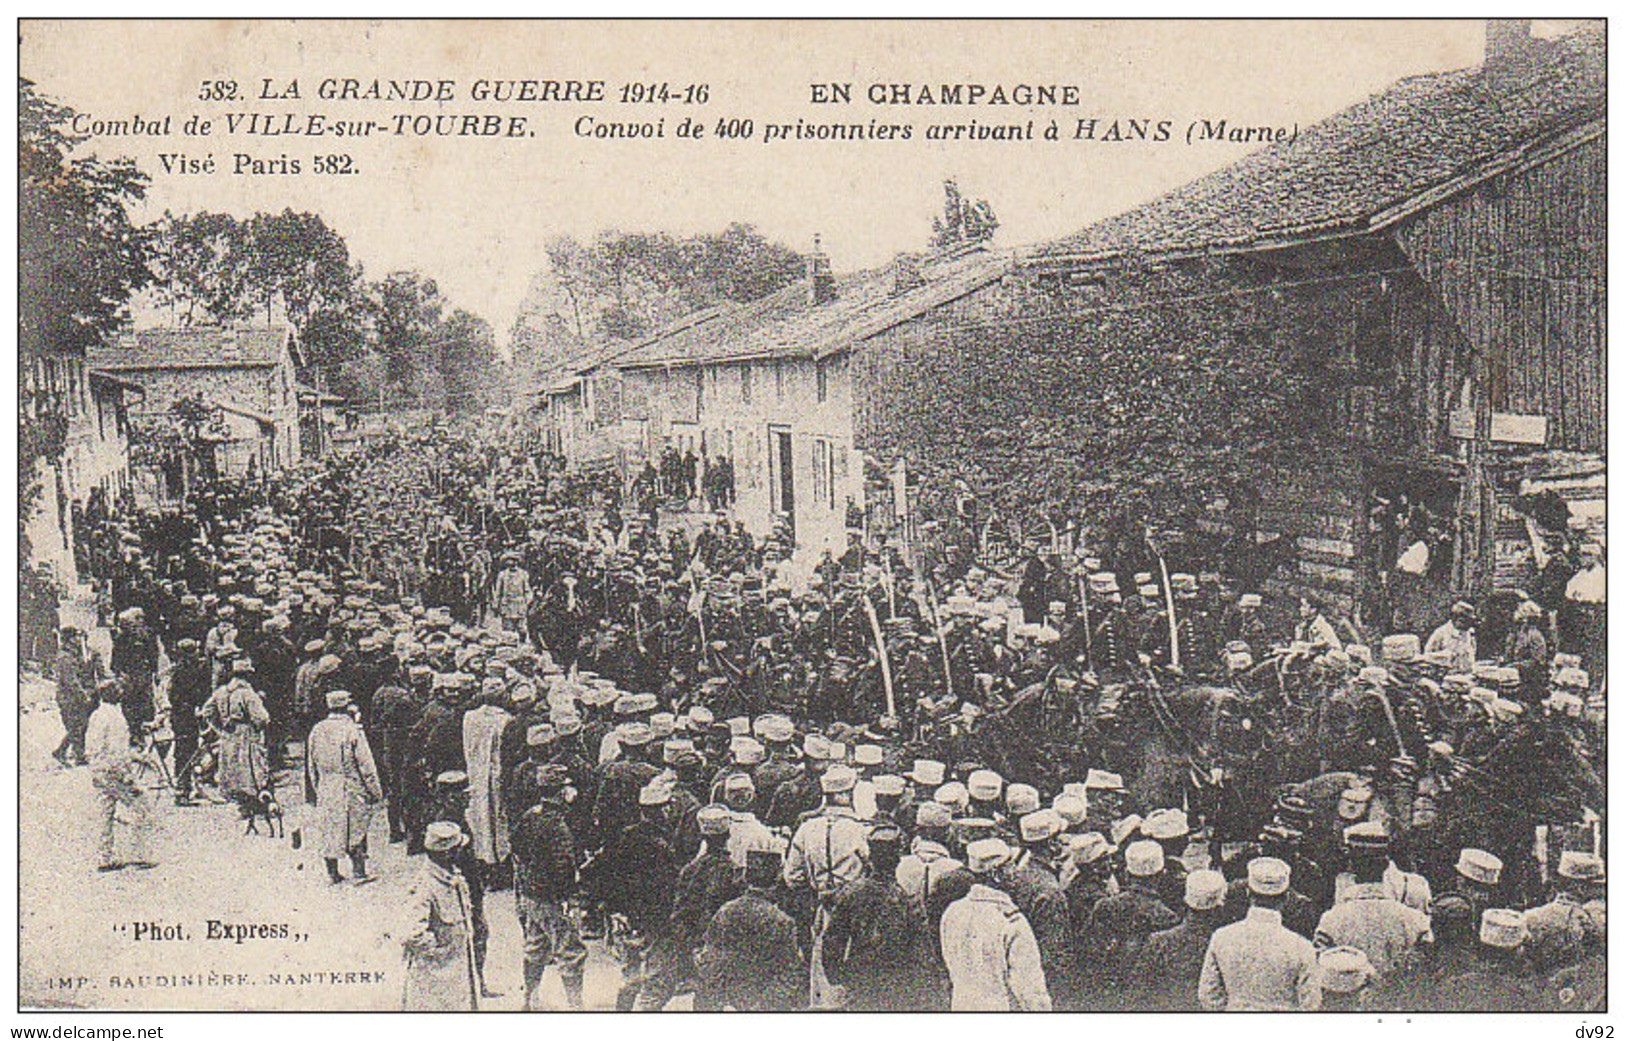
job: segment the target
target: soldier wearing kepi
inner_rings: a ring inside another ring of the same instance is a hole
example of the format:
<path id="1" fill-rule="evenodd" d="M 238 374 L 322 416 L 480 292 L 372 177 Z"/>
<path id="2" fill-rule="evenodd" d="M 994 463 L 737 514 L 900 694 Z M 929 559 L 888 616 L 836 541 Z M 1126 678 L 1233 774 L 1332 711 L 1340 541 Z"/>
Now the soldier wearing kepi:
<path id="1" fill-rule="evenodd" d="M 472 904 L 467 884 L 456 864 L 456 853 L 468 839 L 460 825 L 450 821 L 434 821 L 426 825 L 424 839 L 426 858 L 408 889 L 403 943 L 404 955 L 403 1011 L 470 1011 L 479 1009 L 479 992 L 474 955 Z"/>
<path id="2" fill-rule="evenodd" d="M 871 870 L 860 879 L 845 886 L 836 897 L 821 946 L 825 972 L 832 989 L 823 1004 L 858 1011 L 904 1011 L 925 1008 L 928 960 L 933 957 L 927 934 L 923 907 L 907 896 L 896 881 L 896 869 L 902 853 L 903 833 L 893 825 L 880 825 L 868 835 Z"/>
<path id="3" fill-rule="evenodd" d="M 841 888 L 863 876 L 868 862 L 867 830 L 852 807 L 852 794 L 857 781 L 856 773 L 846 766 L 831 767 L 820 779 L 826 802 L 818 814 L 801 824 L 792 838 L 784 866 L 784 880 L 793 895 L 801 898 L 797 905 L 803 918 L 802 929 L 811 935 L 815 975 L 820 976 L 821 939 L 830 911 Z"/>
<path id="4" fill-rule="evenodd" d="M 1290 889 L 1291 868 L 1283 861 L 1269 857 L 1255 857 L 1248 865 L 1247 874 L 1252 906 L 1243 920 L 1216 930 L 1207 950 L 1197 993 L 1203 1007 L 1213 1010 L 1313 1011 L 1320 1007 L 1321 999 L 1317 954 L 1312 943 L 1281 925 L 1280 904 Z"/>
<path id="5" fill-rule="evenodd" d="M 1216 870 L 1200 869 L 1187 874 L 1184 883 L 1184 903 L 1187 909 L 1186 918 L 1178 926 L 1153 933 L 1142 949 L 1136 976 L 1151 993 L 1151 1007 L 1164 1011 L 1198 1011 L 1197 989 L 1206 953 L 1213 934 L 1223 923 L 1223 908 L 1227 887 L 1223 875 Z"/>
<path id="6" fill-rule="evenodd" d="M 345 881 L 339 870 L 339 857 L 347 856 L 352 864 L 352 878 L 358 885 L 371 880 L 366 868 L 368 834 L 375 807 L 383 801 L 384 793 L 367 738 L 351 713 L 351 694 L 340 689 L 326 694 L 329 715 L 312 729 L 306 748 L 306 800 L 316 808 L 317 851 L 323 857 L 330 881 L 335 884 Z"/>
<path id="7" fill-rule="evenodd" d="M 513 836 L 516 907 L 523 933 L 525 1009 L 532 1009 L 548 964 L 557 964 L 568 1004 L 573 1009 L 583 1008 L 583 979 L 587 953 L 566 903 L 575 892 L 580 853 L 565 816 L 569 778 L 565 767 L 556 763 L 539 764 L 531 772 L 537 801 L 521 815 Z"/>
<path id="8" fill-rule="evenodd" d="M 951 1008 L 955 1011 L 1050 1011 L 1051 1005 L 1038 946 L 1030 925 L 1008 895 L 998 887 L 997 873 L 1011 860 L 1011 850 L 1001 839 L 987 838 L 973 841 L 967 849 L 967 866 L 975 878 L 968 893 L 947 908 L 941 923 L 941 944 L 952 987 Z"/>
<path id="9" fill-rule="evenodd" d="M 782 855 L 767 849 L 751 849 L 746 853 L 744 879 L 747 891 L 720 907 L 710 923 L 695 959 L 700 984 L 696 1004 L 715 1009 L 729 1007 L 742 1011 L 787 1011 L 807 1007 L 808 973 L 798 944 L 795 922 L 774 904 L 772 895 L 783 868 Z"/>

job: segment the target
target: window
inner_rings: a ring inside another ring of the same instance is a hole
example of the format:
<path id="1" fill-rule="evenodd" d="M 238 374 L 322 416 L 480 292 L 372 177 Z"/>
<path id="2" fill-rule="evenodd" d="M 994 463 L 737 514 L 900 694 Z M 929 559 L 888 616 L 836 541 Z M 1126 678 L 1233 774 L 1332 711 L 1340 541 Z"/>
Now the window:
<path id="1" fill-rule="evenodd" d="M 835 508 L 835 469 L 836 447 L 831 441 L 816 437 L 813 442 L 812 492 L 814 501 Z"/>
<path id="2" fill-rule="evenodd" d="M 703 412 L 705 395 L 705 371 L 703 368 L 695 370 L 696 410 L 696 415 Z"/>
<path id="3" fill-rule="evenodd" d="M 785 371 L 785 366 L 782 359 L 775 359 L 773 365 L 775 379 L 776 397 L 780 400 L 784 399 L 786 378 Z"/>
<path id="4" fill-rule="evenodd" d="M 816 398 L 819 403 L 826 402 L 828 395 L 828 384 L 827 359 L 819 358 L 816 363 Z"/>
<path id="5" fill-rule="evenodd" d="M 746 362 L 741 365 L 740 376 L 740 396 L 742 402 L 749 403 L 752 398 L 752 366 L 750 362 Z"/>

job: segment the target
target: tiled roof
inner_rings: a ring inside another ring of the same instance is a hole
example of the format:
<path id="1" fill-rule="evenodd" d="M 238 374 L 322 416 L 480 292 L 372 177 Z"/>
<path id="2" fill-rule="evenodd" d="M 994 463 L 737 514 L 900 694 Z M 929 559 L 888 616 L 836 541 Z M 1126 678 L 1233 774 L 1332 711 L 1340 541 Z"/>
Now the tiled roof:
<path id="1" fill-rule="evenodd" d="M 201 368 L 268 367 L 279 364 L 285 340 L 291 331 L 284 326 L 237 327 L 192 326 L 177 328 L 155 328 L 137 331 L 124 337 L 113 347 L 91 349 L 88 363 L 97 368 L 109 371 L 167 370 Z"/>
<path id="2" fill-rule="evenodd" d="M 1512 149 L 1559 135 L 1606 113 L 1606 52 L 1603 31 L 1595 28 L 1554 40 L 1536 40 L 1526 66 L 1516 69 L 1479 67 L 1409 78 L 1300 132 L 1295 140 L 1273 145 L 1127 212 L 1098 222 L 1078 234 L 1036 248 L 1035 255 L 1082 255 L 1242 247 L 1272 240 L 1361 228 L 1372 217 L 1428 191 L 1481 170 Z"/>
<path id="3" fill-rule="evenodd" d="M 723 305 L 676 322 L 625 351 L 604 356 L 603 363 L 627 368 L 686 365 L 750 358 L 824 355 L 842 349 L 944 302 L 963 295 L 1004 275 L 1009 261 L 981 248 L 956 255 L 925 260 L 920 264 L 921 285 L 902 293 L 894 293 L 894 270 L 891 266 L 836 276 L 836 298 L 823 304 L 813 304 L 805 277 L 752 303 Z"/>

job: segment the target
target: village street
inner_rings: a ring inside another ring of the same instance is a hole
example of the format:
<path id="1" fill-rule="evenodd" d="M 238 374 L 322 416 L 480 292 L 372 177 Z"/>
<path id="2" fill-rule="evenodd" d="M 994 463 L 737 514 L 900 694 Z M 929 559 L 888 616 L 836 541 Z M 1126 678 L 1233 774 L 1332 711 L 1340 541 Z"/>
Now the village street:
<path id="1" fill-rule="evenodd" d="M 330 886 L 312 849 L 292 850 L 290 837 L 306 818 L 299 784 L 287 779 L 278 789 L 287 813 L 287 838 L 246 835 L 233 806 L 213 803 L 177 809 L 168 790 L 154 792 L 157 816 L 156 869 L 96 872 L 94 800 L 87 768 L 64 770 L 49 755 L 61 736 L 50 681 L 26 675 L 20 687 L 20 1000 L 24 1006 L 94 1007 L 103 1009 L 390 1010 L 400 1007 L 401 962 L 397 923 L 407 882 L 421 857 L 408 862 L 402 845 L 389 846 L 382 814 L 374 824 L 372 869 L 380 880 L 364 887 Z M 500 996 L 484 1003 L 488 1008 L 517 1010 L 521 1002 L 520 936 L 511 891 L 488 895 L 486 908 L 491 930 L 486 978 Z M 620 971 L 599 942 L 590 943 L 585 996 L 589 1008 L 612 1009 Z M 286 925 L 290 939 L 204 942 L 210 918 L 234 925 Z M 555 971 L 549 973 L 542 994 L 543 1008 L 564 1008 L 564 997 Z M 136 939 L 137 926 L 179 927 L 185 939 Z"/>

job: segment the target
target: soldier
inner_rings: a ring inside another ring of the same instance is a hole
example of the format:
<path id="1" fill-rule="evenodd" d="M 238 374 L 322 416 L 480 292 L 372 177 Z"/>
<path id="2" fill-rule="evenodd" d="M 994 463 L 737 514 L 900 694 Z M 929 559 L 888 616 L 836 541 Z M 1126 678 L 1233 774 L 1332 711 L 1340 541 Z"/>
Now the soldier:
<path id="1" fill-rule="evenodd" d="M 373 718 L 364 721 L 369 737 L 379 746 L 375 759 L 387 802 L 387 813 L 391 843 L 403 841 L 408 836 L 406 801 L 408 789 L 408 755 L 412 731 L 422 719 L 429 700 L 431 671 L 427 665 L 417 664 L 408 667 L 405 684 L 390 682 L 380 687 L 374 697 Z"/>
<path id="2" fill-rule="evenodd" d="M 1503 865 L 1498 857 L 1481 849 L 1463 848 L 1458 856 L 1452 888 L 1434 901 L 1434 913 L 1447 906 L 1463 909 L 1470 920 L 1479 921 L 1484 910 L 1493 906 L 1498 894 Z"/>
<path id="3" fill-rule="evenodd" d="M 1143 1004 L 1157 1011 L 1180 1012 L 1200 1011 L 1197 989 L 1205 957 L 1214 932 L 1224 924 L 1223 908 L 1227 885 L 1222 874 L 1214 869 L 1198 869 L 1185 876 L 1183 902 L 1187 910 L 1185 919 L 1174 927 L 1152 933 L 1141 951 L 1136 976 L 1145 992 Z"/>
<path id="4" fill-rule="evenodd" d="M 1290 888 L 1291 868 L 1277 858 L 1257 857 L 1248 864 L 1247 874 L 1251 906 L 1244 920 L 1216 929 L 1205 956 L 1198 991 L 1199 1003 L 1211 1010 L 1317 1010 L 1322 1002 L 1317 955 L 1312 943 L 1281 925 L 1280 905 Z"/>
<path id="5" fill-rule="evenodd" d="M 403 1011 L 477 1011 L 481 991 L 476 977 L 471 895 L 456 862 L 457 851 L 468 840 L 462 828 L 453 821 L 433 821 L 425 827 L 424 845 L 426 857 L 408 889 L 405 915 Z"/>
<path id="6" fill-rule="evenodd" d="M 548 964 L 557 964 L 569 1008 L 583 1008 L 583 980 L 587 952 L 566 903 L 575 892 L 580 852 L 565 817 L 569 779 L 566 768 L 557 763 L 540 764 L 532 773 L 535 801 L 520 815 L 513 837 L 516 907 L 523 934 L 524 1008 L 532 1010 Z"/>
<path id="7" fill-rule="evenodd" d="M 1466 971 L 1440 979 L 1430 997 L 1434 1009 L 1457 1011 L 1504 1009 L 1539 1009 L 1544 989 L 1524 949 L 1529 933 L 1523 912 L 1509 909 L 1486 908 L 1481 916 L 1477 954 Z"/>
<path id="8" fill-rule="evenodd" d="M 770 849 L 752 849 L 747 852 L 744 876 L 746 891 L 720 907 L 709 924 L 695 960 L 699 978 L 699 993 L 695 1004 L 710 1008 L 730 1007 L 742 1011 L 788 1011 L 807 1007 L 808 974 L 797 940 L 795 922 L 772 902 L 772 894 L 783 869 L 782 857 Z"/>
<path id="9" fill-rule="evenodd" d="M 329 715 L 312 729 L 307 747 L 305 769 L 306 801 L 315 808 L 317 828 L 316 844 L 333 885 L 345 881 L 339 870 L 339 857 L 348 855 L 352 868 L 352 880 L 358 885 L 371 881 L 366 869 L 367 841 L 374 808 L 384 799 L 384 793 L 365 734 L 351 713 L 352 701 L 349 692 L 340 690 L 326 694 Z"/>
<path id="10" fill-rule="evenodd" d="M 118 703 L 122 693 L 116 680 L 104 680 L 97 689 L 99 704 L 88 720 L 86 734 L 86 756 L 99 808 L 98 871 L 111 872 L 127 865 L 142 869 L 154 867 L 149 850 L 152 824 L 150 796 L 134 777 L 134 758 L 125 717 Z M 127 822 L 133 842 L 134 857 L 127 863 L 115 859 L 115 824 L 120 806 L 127 811 Z"/>
<path id="11" fill-rule="evenodd" d="M 1074 1007 L 1076 992 L 1075 946 L 1070 913 L 1058 876 L 1064 822 L 1053 809 L 1039 809 L 1025 814 L 1019 818 L 1021 849 L 1003 877 L 1007 891 L 1032 928 L 1039 948 L 1047 986 L 1055 1005 L 1062 1009 Z"/>
<path id="12" fill-rule="evenodd" d="M 672 889 L 679 867 L 664 814 L 671 795 L 671 784 L 659 776 L 643 787 L 638 796 L 639 817 L 610 838 L 601 855 L 605 878 L 605 894 L 610 910 L 625 917 L 628 929 L 619 936 L 623 957 L 623 983 L 616 1001 L 617 1011 L 629 1011 L 636 1007 L 658 1011 L 642 994 L 647 975 L 658 975 L 671 961 L 669 920 L 672 906 Z"/>
<path id="13" fill-rule="evenodd" d="M 200 713 L 210 696 L 208 664 L 202 659 L 198 642 L 186 636 L 176 642 L 176 659 L 169 678 L 170 721 L 175 737 L 174 745 L 176 806 L 194 806 L 196 754 L 199 746 Z"/>
<path id="14" fill-rule="evenodd" d="M 857 774 L 846 766 L 833 766 L 821 777 L 825 803 L 818 813 L 804 822 L 794 832 L 784 866 L 784 879 L 798 910 L 799 926 L 810 937 L 814 972 L 821 974 L 821 939 L 835 900 L 841 889 L 864 874 L 868 864 L 867 829 L 852 806 Z"/>
<path id="15" fill-rule="evenodd" d="M 1564 850 L 1559 857 L 1555 898 L 1551 901 L 1527 911 L 1525 917 L 1529 935 L 1526 949 L 1535 968 L 1544 973 L 1578 964 L 1588 952 L 1600 948 L 1605 940 L 1605 912 L 1598 898 L 1604 892 L 1605 868 L 1601 857 L 1584 851 Z"/>
<path id="16" fill-rule="evenodd" d="M 70 625 L 62 628 L 56 665 L 56 702 L 65 735 L 52 755 L 64 768 L 85 763 L 85 730 L 95 702 L 95 689 L 99 678 L 93 675 L 85 651 L 82 634 L 78 628 Z M 196 722 L 194 717 L 192 728 L 195 745 Z"/>
<path id="17" fill-rule="evenodd" d="M 144 726 L 155 718 L 153 683 L 158 664 L 157 638 L 145 621 L 143 609 L 137 606 L 128 608 L 120 614 L 114 634 L 110 667 L 126 691 L 120 703 L 129 728 L 132 742 L 139 747 L 144 735 Z"/>
<path id="18" fill-rule="evenodd" d="M 952 988 L 951 1007 L 954 1011 L 1050 1011 L 1051 1005 L 1038 946 L 1030 925 L 1007 893 L 999 888 L 999 870 L 1011 860 L 1011 849 L 998 837 L 975 840 L 967 849 L 967 865 L 975 879 L 968 892 L 945 910 L 941 925 L 941 944 Z"/>
<path id="19" fill-rule="evenodd" d="M 702 842 L 700 850 L 678 873 L 669 930 L 677 960 L 661 978 L 646 985 L 646 990 L 657 985 L 669 986 L 673 992 L 683 980 L 695 978 L 694 953 L 703 939 L 707 926 L 721 906 L 740 894 L 740 884 L 728 851 L 730 816 L 726 807 L 714 804 L 701 808 L 696 819 Z M 657 999 L 662 1007 L 672 995 L 661 991 L 651 995 L 651 1003 Z M 696 994 L 696 1011 L 716 1011 L 705 1007 Z"/>
<path id="20" fill-rule="evenodd" d="M 867 837 L 871 871 L 842 888 L 834 901 L 822 943 L 823 967 L 833 989 L 824 1004 L 854 1011 L 900 1011 L 926 1009 L 931 945 L 927 936 L 923 904 L 907 895 L 896 881 L 896 870 L 902 853 L 903 833 L 892 825 L 879 825 Z"/>
<path id="21" fill-rule="evenodd" d="M 231 681 L 218 688 L 204 705 L 204 717 L 220 735 L 218 754 L 217 781 L 223 792 L 235 801 L 243 818 L 252 818 L 258 811 L 259 795 L 270 783 L 264 733 L 270 717 L 250 680 L 254 673 L 253 661 L 244 656 L 234 659 Z"/>
<path id="22" fill-rule="evenodd" d="M 1364 822 L 1345 830 L 1352 880 L 1337 903 L 1322 915 L 1314 935 L 1315 945 L 1322 950 L 1333 947 L 1354 947 L 1365 953 L 1379 982 L 1385 982 L 1414 968 L 1433 938 L 1427 915 L 1393 898 L 1383 876 L 1389 865 L 1386 830 L 1380 822 Z"/>
<path id="23" fill-rule="evenodd" d="M 830 755 L 830 741 L 822 734 L 812 733 L 805 738 L 802 749 L 802 765 L 795 773 L 778 784 L 768 808 L 765 821 L 770 827 L 793 832 L 804 817 L 817 811 L 822 801 L 821 777 L 829 765 Z"/>
<path id="24" fill-rule="evenodd" d="M 1088 930 L 1089 943 L 1096 955 L 1103 979 L 1109 984 L 1131 985 L 1134 966 L 1141 949 L 1152 933 L 1172 928 L 1179 919 L 1160 898 L 1160 879 L 1166 863 L 1162 849 L 1155 841 L 1144 839 L 1129 844 L 1123 855 L 1128 878 L 1120 892 L 1103 897 L 1094 907 Z"/>

